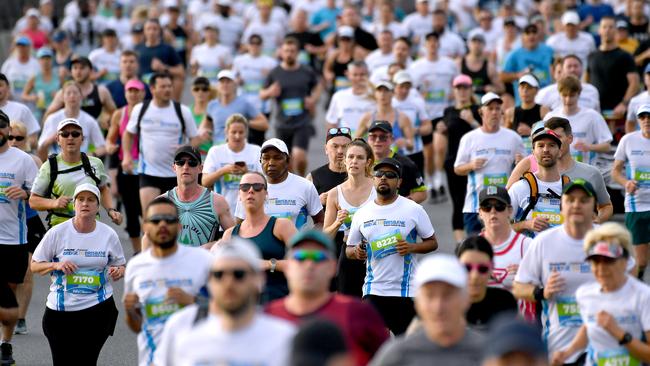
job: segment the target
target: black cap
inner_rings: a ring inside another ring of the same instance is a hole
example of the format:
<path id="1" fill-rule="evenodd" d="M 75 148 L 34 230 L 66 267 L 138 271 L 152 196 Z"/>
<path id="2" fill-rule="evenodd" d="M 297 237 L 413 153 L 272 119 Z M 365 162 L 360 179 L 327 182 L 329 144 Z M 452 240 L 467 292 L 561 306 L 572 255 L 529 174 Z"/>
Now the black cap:
<path id="1" fill-rule="evenodd" d="M 523 33 L 537 33 L 538 31 L 537 25 L 533 23 L 528 23 L 523 29 Z"/>
<path id="2" fill-rule="evenodd" d="M 195 148 L 190 145 L 183 145 L 177 149 L 174 155 L 174 157 L 176 160 L 179 156 L 184 154 L 196 159 L 200 162 L 201 162 L 201 153 Z"/>
<path id="3" fill-rule="evenodd" d="M 508 17 L 504 19 L 503 24 L 506 25 L 510 25 L 517 26 L 517 25 L 516 21 L 514 17 Z"/>
<path id="4" fill-rule="evenodd" d="M 210 81 L 206 77 L 200 76 L 196 78 L 193 81 L 192 85 L 195 86 L 199 85 L 210 86 Z"/>
<path id="5" fill-rule="evenodd" d="M 71 69 L 73 65 L 77 63 L 80 63 L 92 69 L 92 63 L 87 57 L 81 56 L 77 56 L 72 59 L 70 63 L 70 67 Z"/>
<path id="6" fill-rule="evenodd" d="M 511 205 L 511 200 L 507 190 L 503 187 L 499 186 L 488 186 L 484 188 L 479 192 L 479 204 L 481 204 L 485 201 L 489 199 L 494 199 L 503 203 L 507 205 Z"/>
<path id="7" fill-rule="evenodd" d="M 393 168 L 398 174 L 400 178 L 402 176 L 402 172 L 401 163 L 397 160 L 393 158 L 385 158 L 380 161 L 374 166 L 373 170 L 376 171 L 381 167 L 383 166 L 387 166 Z"/>
<path id="8" fill-rule="evenodd" d="M 134 23 L 131 29 L 131 33 L 143 33 L 144 29 L 144 24 L 142 23 Z"/>
<path id="9" fill-rule="evenodd" d="M 561 148 L 562 142 L 559 135 L 554 131 L 550 129 L 545 128 L 543 129 L 537 130 L 532 136 L 532 141 L 533 143 L 540 139 L 544 138 L 548 138 L 553 140 L 559 145 L 557 146 Z"/>
<path id="10" fill-rule="evenodd" d="M 9 85 L 10 83 L 8 79 L 4 73 L 0 73 L 0 81 L 4 81 L 5 82 Z"/>
<path id="11" fill-rule="evenodd" d="M 381 120 L 376 120 L 371 123 L 371 124 L 368 130 L 368 132 L 372 132 L 373 130 L 380 129 L 388 133 L 392 133 L 393 129 L 392 130 L 392 126 L 389 122 Z"/>
<path id="12" fill-rule="evenodd" d="M 106 28 L 102 33 L 102 37 L 117 37 L 117 34 L 115 30 L 110 28 Z"/>

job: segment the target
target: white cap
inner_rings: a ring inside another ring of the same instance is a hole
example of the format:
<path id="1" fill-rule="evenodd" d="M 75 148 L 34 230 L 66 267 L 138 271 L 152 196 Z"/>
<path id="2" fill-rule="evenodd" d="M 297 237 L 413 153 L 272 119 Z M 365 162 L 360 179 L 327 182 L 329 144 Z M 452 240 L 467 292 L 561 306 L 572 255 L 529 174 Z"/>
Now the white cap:
<path id="1" fill-rule="evenodd" d="M 518 80 L 518 84 L 520 84 L 525 83 L 535 88 L 539 88 L 539 83 L 536 77 L 531 74 L 525 74 Z"/>
<path id="2" fill-rule="evenodd" d="M 232 5 L 232 1 L 230 0 L 217 0 L 217 4 L 220 6 L 230 6 Z"/>
<path id="3" fill-rule="evenodd" d="M 179 4 L 177 0 L 165 0 L 164 3 L 164 7 L 167 8 L 173 7 L 174 8 L 178 8 L 179 6 Z"/>
<path id="4" fill-rule="evenodd" d="M 636 114 L 637 117 L 643 113 L 649 113 L 650 115 L 650 104 L 643 104 L 637 109 Z"/>
<path id="5" fill-rule="evenodd" d="M 397 85 L 405 83 L 411 83 L 412 85 L 412 79 L 410 75 L 407 71 L 403 70 L 399 70 L 401 71 L 396 72 L 394 76 L 393 77 L 393 81 L 395 85 Z"/>
<path id="6" fill-rule="evenodd" d="M 32 16 L 39 17 L 40 17 L 40 11 L 35 8 L 31 8 L 27 10 L 26 15 L 28 17 Z"/>
<path id="7" fill-rule="evenodd" d="M 491 92 L 487 92 L 481 99 L 481 105 L 483 106 L 487 105 L 491 102 L 497 100 L 502 103 L 503 103 L 502 98 L 501 100 L 500 96 L 495 93 Z"/>
<path id="8" fill-rule="evenodd" d="M 433 254 L 425 257 L 420 263 L 416 270 L 415 277 L 415 285 L 418 289 L 423 285 L 430 282 L 437 281 L 444 282 L 460 289 L 466 289 L 468 277 L 467 271 L 455 256 L 447 254 Z"/>
<path id="9" fill-rule="evenodd" d="M 575 25 L 579 25 L 580 23 L 580 18 L 578 14 L 574 11 L 567 11 L 562 15 L 561 19 L 561 23 L 564 25 L 571 24 Z"/>
<path id="10" fill-rule="evenodd" d="M 39 4 L 42 6 L 43 5 L 50 3 L 52 3 L 52 0 L 40 0 Z"/>
<path id="11" fill-rule="evenodd" d="M 99 202 L 100 197 L 101 197 L 99 189 L 95 184 L 89 183 L 84 183 L 77 186 L 76 187 L 73 195 L 73 199 L 76 199 L 76 196 L 80 193 L 85 191 L 86 192 L 90 192 L 94 194 L 97 198 Z"/>
<path id="12" fill-rule="evenodd" d="M 78 121 L 79 120 L 77 120 L 73 118 L 67 118 L 59 122 L 57 129 L 57 131 L 61 131 L 64 127 L 70 125 L 74 125 L 78 127 L 80 129 L 82 129 L 82 127 Z"/>
<path id="13" fill-rule="evenodd" d="M 249 240 L 237 237 L 234 237 L 213 247 L 217 248 L 211 251 L 214 257 L 214 262 L 225 259 L 235 259 L 242 260 L 248 263 L 254 271 L 259 272 L 261 271 L 261 267 L 260 263 L 262 258 L 258 247 Z"/>
<path id="14" fill-rule="evenodd" d="M 340 37 L 354 38 L 354 30 L 352 27 L 343 25 L 345 26 L 340 26 L 337 31 L 337 35 Z"/>
<path id="15" fill-rule="evenodd" d="M 394 88 L 394 87 L 393 83 L 388 80 L 381 80 L 374 84 L 374 89 L 378 89 L 380 87 L 384 87 L 392 91 Z"/>
<path id="16" fill-rule="evenodd" d="M 219 80 L 223 78 L 227 78 L 234 81 L 236 80 L 236 76 L 234 72 L 232 70 L 228 70 L 226 69 L 220 71 L 217 76 L 217 80 Z"/>
<path id="17" fill-rule="evenodd" d="M 267 148 L 274 148 L 285 154 L 289 155 L 288 149 L 286 145 L 282 140 L 276 138 L 272 138 L 268 140 L 267 140 L 262 144 L 260 152 L 264 152 Z"/>

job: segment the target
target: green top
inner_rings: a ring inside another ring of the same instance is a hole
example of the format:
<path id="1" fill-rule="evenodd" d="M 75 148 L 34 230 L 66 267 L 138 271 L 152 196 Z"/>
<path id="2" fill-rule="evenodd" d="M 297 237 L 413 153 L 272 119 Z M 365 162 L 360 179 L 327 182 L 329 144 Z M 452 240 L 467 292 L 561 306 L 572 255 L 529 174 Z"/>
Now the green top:
<path id="1" fill-rule="evenodd" d="M 198 148 L 201 154 L 202 160 L 204 162 L 206 157 L 209 150 L 212 146 L 212 139 L 209 139 L 209 140 L 201 144 L 200 144 Z M 201 114 L 196 114 L 194 111 L 194 105 L 192 104 L 190 108 L 191 111 L 195 121 L 197 128 L 198 130 L 198 128 L 205 117 L 206 115 L 205 113 Z"/>

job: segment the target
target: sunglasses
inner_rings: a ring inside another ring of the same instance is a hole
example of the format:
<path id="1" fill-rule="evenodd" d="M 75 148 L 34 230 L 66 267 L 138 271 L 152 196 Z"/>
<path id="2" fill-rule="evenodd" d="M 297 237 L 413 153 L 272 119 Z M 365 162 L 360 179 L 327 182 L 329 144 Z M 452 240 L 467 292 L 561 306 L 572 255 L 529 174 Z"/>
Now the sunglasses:
<path id="1" fill-rule="evenodd" d="M 195 159 L 179 159 L 174 161 L 174 164 L 179 167 L 183 167 L 186 163 L 191 167 L 196 167 L 199 165 L 199 161 Z"/>
<path id="2" fill-rule="evenodd" d="M 79 131 L 61 131 L 60 133 L 59 131 L 59 136 L 64 137 L 62 138 L 67 138 L 71 136 L 74 138 L 77 138 L 81 136 L 83 134 Z"/>
<path id="3" fill-rule="evenodd" d="M 344 136 L 352 138 L 351 137 L 351 129 L 347 127 L 341 127 L 339 128 L 330 128 L 327 132 L 328 137 L 331 138 L 337 136 Z"/>
<path id="4" fill-rule="evenodd" d="M 502 212 L 506 210 L 507 206 L 505 203 L 499 202 L 495 202 L 497 203 L 488 203 L 480 205 L 480 209 L 486 212 L 490 212 L 493 208 L 495 208 L 497 212 Z"/>
<path id="5" fill-rule="evenodd" d="M 384 142 L 388 140 L 390 136 L 386 135 L 379 135 L 369 134 L 368 136 L 368 140 L 376 140 L 382 142 Z"/>
<path id="6" fill-rule="evenodd" d="M 265 185 L 264 183 L 240 183 L 239 186 L 240 191 L 244 192 L 248 192 L 252 187 L 255 192 L 260 192 L 267 187 Z"/>
<path id="7" fill-rule="evenodd" d="M 9 122 L 2 120 L 4 121 L 0 121 L 0 129 L 3 129 L 9 127 Z"/>
<path id="8" fill-rule="evenodd" d="M 249 272 L 249 271 L 242 269 L 236 269 L 234 270 L 225 271 L 223 270 L 211 271 L 212 275 L 215 279 L 219 281 L 223 279 L 225 275 L 231 275 L 236 281 L 240 281 L 244 280 L 247 276 Z"/>
<path id="9" fill-rule="evenodd" d="M 302 262 L 309 260 L 313 261 L 315 263 L 320 263 L 330 259 L 329 255 L 323 251 L 319 250 L 298 249 L 292 252 L 291 258 L 297 261 Z"/>
<path id="10" fill-rule="evenodd" d="M 207 87 L 195 87 L 194 86 L 193 91 L 196 92 L 200 91 L 205 92 L 209 91 L 209 88 Z"/>
<path id="11" fill-rule="evenodd" d="M 464 265 L 468 272 L 472 272 L 474 270 L 481 274 L 487 274 L 491 268 L 491 266 L 486 264 L 466 263 Z"/>
<path id="12" fill-rule="evenodd" d="M 171 215 L 166 214 L 162 215 L 154 215 L 147 219 L 146 221 L 155 225 L 157 225 L 162 221 L 163 221 L 167 224 L 174 224 L 178 223 L 179 219 L 176 215 Z"/>
<path id="13" fill-rule="evenodd" d="M 18 142 L 25 140 L 25 136 L 19 136 L 9 135 L 8 138 L 8 140 L 12 141 L 14 140 Z"/>
<path id="14" fill-rule="evenodd" d="M 252 46 L 259 46 L 263 43 L 255 41 L 253 42 L 248 43 Z"/>
<path id="15" fill-rule="evenodd" d="M 374 177 L 379 178 L 381 178 L 385 176 L 388 179 L 395 179 L 399 178 L 399 174 L 393 171 L 386 171 L 378 170 L 374 172 Z"/>

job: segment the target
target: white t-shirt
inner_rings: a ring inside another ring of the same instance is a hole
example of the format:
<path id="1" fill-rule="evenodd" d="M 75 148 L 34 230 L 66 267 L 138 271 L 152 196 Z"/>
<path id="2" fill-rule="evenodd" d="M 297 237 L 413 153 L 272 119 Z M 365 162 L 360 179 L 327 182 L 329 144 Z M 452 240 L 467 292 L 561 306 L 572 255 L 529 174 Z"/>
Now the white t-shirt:
<path id="1" fill-rule="evenodd" d="M 25 64 L 18 61 L 17 57 L 9 57 L 2 65 L 0 72 L 6 75 L 10 83 L 12 98 L 16 100 L 21 100 L 22 96 L 22 92 L 26 85 L 29 79 L 35 76 L 40 71 L 40 67 L 38 62 L 35 58 L 31 57 L 29 59 Z"/>
<path id="2" fill-rule="evenodd" d="M 261 55 L 258 57 L 254 57 L 248 54 L 239 55 L 234 58 L 232 69 L 236 72 L 243 82 L 239 89 L 240 94 L 245 95 L 248 100 L 261 111 L 267 112 L 269 110 L 263 107 L 269 102 L 263 102 L 259 96 L 259 92 L 263 87 L 267 76 L 270 71 L 278 65 L 278 61 L 274 58 L 266 55 Z"/>
<path id="3" fill-rule="evenodd" d="M 397 253 L 395 246 L 398 240 L 404 240 L 410 243 L 416 243 L 417 237 L 426 238 L 432 237 L 435 231 L 425 210 L 418 204 L 399 195 L 394 202 L 388 205 L 379 205 L 374 201 L 366 204 L 357 210 L 353 218 L 347 241 L 347 246 L 355 246 L 365 241 L 368 255 L 366 263 L 366 274 L 363 290 L 364 295 L 372 295 L 398 297 L 415 297 L 415 288 L 412 278 L 420 256 L 419 254 L 409 254 L 402 256 Z"/>
<path id="4" fill-rule="evenodd" d="M 466 53 L 466 47 L 465 42 L 460 36 L 449 29 L 445 29 L 445 31 L 440 35 L 439 40 L 439 48 L 438 52 L 440 56 L 445 56 L 450 58 L 463 57 Z M 421 45 L 419 55 L 425 55 L 424 43 L 424 39 L 421 39 L 420 44 Z"/>
<path id="5" fill-rule="evenodd" d="M 552 110 L 562 107 L 562 103 L 557 84 L 557 82 L 541 89 L 537 94 L 535 98 L 535 103 L 545 106 Z M 578 106 L 582 108 L 592 109 L 600 113 L 600 98 L 598 89 L 591 84 L 582 81 L 582 90 L 579 96 L 578 102 Z"/>
<path id="6" fill-rule="evenodd" d="M 381 33 L 386 30 L 390 31 L 394 39 L 408 36 L 408 32 L 399 22 L 393 21 L 387 25 L 377 22 L 371 23 L 366 30 L 377 38 Z"/>
<path id="7" fill-rule="evenodd" d="M 416 93 L 410 92 L 406 99 L 400 101 L 394 96 L 392 99 L 392 107 L 400 112 L 405 114 L 410 120 L 414 130 L 414 142 L 413 149 L 401 149 L 400 153 L 404 155 L 408 155 L 420 152 L 423 150 L 423 145 L 422 138 L 418 132 L 423 120 L 430 120 L 429 115 L 427 111 L 425 102 L 419 93 L 415 92 Z"/>
<path id="8" fill-rule="evenodd" d="M 241 152 L 234 152 L 225 144 L 211 147 L 206 157 L 203 167 L 203 175 L 212 173 L 227 165 L 242 161 L 246 162 L 247 170 L 261 172 L 262 170 L 260 163 L 260 146 L 247 143 Z M 214 191 L 224 196 L 232 212 L 236 209 L 238 199 L 239 185 L 242 175 L 238 175 L 227 173 L 214 183 Z"/>
<path id="9" fill-rule="evenodd" d="M 390 80 L 390 77 L 388 73 L 389 64 L 382 66 L 380 66 L 374 69 L 370 69 L 370 76 L 369 80 L 372 84 L 376 84 L 382 81 Z M 414 62 L 409 56 L 406 60 L 406 65 L 407 69 Z"/>
<path id="10" fill-rule="evenodd" d="M 171 356 L 169 352 L 173 349 L 173 346 L 179 336 L 196 325 L 197 314 L 199 310 L 199 305 L 195 303 L 187 306 L 173 313 L 166 321 L 154 354 L 153 365 L 169 365 L 171 362 Z M 199 322 L 210 320 L 209 319 L 216 316 L 212 314 L 207 314 L 207 316 Z"/>
<path id="11" fill-rule="evenodd" d="M 0 110 L 1 110 L 9 117 L 10 121 L 19 121 L 24 123 L 27 129 L 27 134 L 30 135 L 34 134 L 40 131 L 41 129 L 40 125 L 29 108 L 23 104 L 18 102 L 12 101 L 7 101 L 4 106 L 0 106 Z"/>
<path id="12" fill-rule="evenodd" d="M 268 184 L 268 197 L 264 206 L 264 210 L 266 214 L 277 218 L 286 218 L 291 220 L 295 225 L 299 229 L 303 227 L 307 221 L 308 217 L 317 215 L 323 208 L 317 191 L 313 183 L 304 178 L 288 172 L 287 178 L 283 182 L 276 184 Z M 238 200 L 235 212 L 235 217 L 243 219 L 245 218 L 244 206 Z"/>
<path id="13" fill-rule="evenodd" d="M 358 95 L 354 94 L 352 88 L 347 88 L 342 90 L 335 92 L 332 98 L 325 118 L 328 123 L 337 125 L 340 127 L 349 127 L 352 131 L 352 135 L 358 128 L 359 122 L 365 113 L 374 111 L 376 107 L 376 103 L 373 97 L 366 94 Z"/>
<path id="14" fill-rule="evenodd" d="M 170 287 L 177 287 L 192 295 L 196 295 L 206 285 L 209 275 L 213 256 L 204 249 L 178 245 L 176 252 L 164 258 L 154 257 L 150 249 L 145 251 L 134 257 L 128 263 L 125 274 L 125 294 L 134 293 L 138 295 L 143 317 L 142 329 L 138 336 L 139 366 L 147 366 L 151 364 L 155 350 L 165 323 L 174 312 L 181 308 L 178 304 L 165 302 L 165 294 Z"/>
<path id="15" fill-rule="evenodd" d="M 181 109 L 184 120 L 185 130 L 184 135 L 181 124 L 171 101 L 168 106 L 161 108 L 151 101 L 140 124 L 139 155 L 139 173 L 159 177 L 175 177 L 176 175 L 172 169 L 175 150 L 181 145 L 187 142 L 188 138 L 193 138 L 198 134 L 196 125 L 192 114 L 188 107 L 181 105 Z M 126 131 L 137 136 L 137 121 L 143 104 L 139 103 L 132 110 Z"/>
<path id="16" fill-rule="evenodd" d="M 547 182 L 540 180 L 536 173 L 533 173 L 537 179 L 539 196 L 536 205 L 528 213 L 524 220 L 529 220 L 538 217 L 543 217 L 548 219 L 549 227 L 560 225 L 563 223 L 563 218 L 560 212 L 560 197 L 562 194 L 562 179 L 552 182 Z M 530 188 L 529 184 L 526 180 L 522 179 L 513 184 L 508 191 L 513 207 L 513 219 L 520 220 L 524 210 L 527 208 L 530 200 Z M 557 194 L 555 196 L 548 191 L 549 189 Z"/>
<path id="17" fill-rule="evenodd" d="M 180 366 L 203 365 L 251 365 L 282 366 L 288 364 L 293 338 L 296 332 L 295 326 L 284 320 L 258 312 L 249 325 L 233 332 L 224 330 L 219 317 L 213 316 L 184 332 L 175 341 L 171 348 L 171 361 L 169 365 Z"/>
<path id="18" fill-rule="evenodd" d="M 572 128 L 573 140 L 570 150 L 572 157 L 577 161 L 592 165 L 596 162 L 597 153 L 588 151 L 579 151 L 574 148 L 575 144 L 580 141 L 586 144 L 598 144 L 612 141 L 613 137 L 606 122 L 603 118 L 601 114 L 591 109 L 580 108 L 576 114 L 569 116 L 565 114 L 562 107 L 560 107 L 548 113 L 544 118 L 544 122 L 553 117 L 562 117 L 568 119 Z"/>
<path id="19" fill-rule="evenodd" d="M 16 186 L 30 191 L 38 169 L 32 157 L 19 149 L 10 146 L 7 151 L 0 153 L 0 219 L 0 244 L 7 245 L 23 244 L 27 243 L 26 210 L 27 201 L 23 199 L 16 200 L 7 198 L 5 190 L 9 187 Z"/>
<path id="20" fill-rule="evenodd" d="M 92 51 L 91 51 L 88 57 L 93 64 L 93 68 L 99 71 L 106 70 L 108 71 L 100 80 L 105 83 L 118 79 L 120 72 L 120 59 L 121 51 L 117 48 L 113 53 L 103 48 L 98 48 Z"/>
<path id="21" fill-rule="evenodd" d="M 519 265 L 524 255 L 529 248 L 532 239 L 511 229 L 510 235 L 506 241 L 493 246 L 493 250 L 494 254 L 493 261 L 494 266 L 492 270 L 492 275 L 488 282 L 488 286 L 501 288 L 511 290 L 514 281 L 515 273 L 509 272 L 508 267 L 512 265 Z"/>
<path id="22" fill-rule="evenodd" d="M 273 56 L 276 50 L 280 46 L 286 30 L 286 28 L 282 25 L 287 23 L 279 23 L 271 21 L 267 23 L 263 23 L 260 21 L 255 20 L 247 25 L 242 38 L 244 40 L 248 40 L 252 34 L 260 35 L 262 39 L 262 48 L 264 53 L 268 56 Z"/>
<path id="23" fill-rule="evenodd" d="M 624 135 L 620 141 L 613 159 L 625 162 L 627 166 L 626 173 L 627 179 L 633 179 L 637 181 L 637 190 L 633 195 L 625 191 L 625 212 L 645 212 L 650 211 L 650 139 L 644 137 L 640 131 L 637 131 Z"/>
<path id="24" fill-rule="evenodd" d="M 640 365 L 640 361 L 632 358 L 626 347 L 618 344 L 619 340 L 615 338 L 597 324 L 597 316 L 600 311 L 605 311 L 612 315 L 621 328 L 632 335 L 634 339 L 641 339 L 645 336 L 645 332 L 650 331 L 650 287 L 633 277 L 628 275 L 625 285 L 613 292 L 602 292 L 599 282 L 593 282 L 580 286 L 577 291 L 576 296 L 582 320 L 587 328 L 589 350 L 587 364 L 598 365 Z"/>
<path id="25" fill-rule="evenodd" d="M 368 66 L 368 70 L 374 70 L 380 67 L 387 67 L 396 60 L 392 52 L 385 54 L 379 49 L 370 52 L 367 57 L 366 55 L 365 62 Z"/>
<path id="26" fill-rule="evenodd" d="M 435 61 L 431 61 L 425 58 L 419 59 L 408 67 L 408 71 L 414 82 L 416 88 L 423 94 L 427 107 L 428 113 L 431 118 L 442 117 L 445 108 L 450 105 L 452 93 L 452 84 L 453 78 L 459 74 L 459 69 L 455 62 L 449 58 L 441 56 Z"/>
<path id="27" fill-rule="evenodd" d="M 406 16 L 402 22 L 403 26 L 409 33 L 410 37 L 416 36 L 422 41 L 428 33 L 432 32 L 433 28 L 433 18 L 431 14 L 428 14 L 424 16 L 417 12 L 415 12 Z"/>
<path id="28" fill-rule="evenodd" d="M 65 110 L 62 109 L 48 116 L 44 123 L 42 132 L 38 142 L 39 147 L 44 144 L 47 139 L 57 134 L 57 129 L 59 122 L 67 118 L 75 118 L 81 126 L 84 138 L 80 148 L 82 152 L 86 153 L 88 152 L 89 144 L 91 143 L 97 148 L 105 146 L 105 140 L 98 123 L 95 119 L 84 111 L 80 111 L 78 116 L 72 117 L 65 116 Z M 61 152 L 60 146 L 56 142 L 49 147 L 48 154 L 57 154 Z"/>
<path id="29" fill-rule="evenodd" d="M 231 49 L 225 46 L 218 44 L 211 46 L 205 43 L 203 43 L 191 49 L 192 50 L 190 60 L 191 65 L 195 63 L 198 65 L 198 76 L 202 76 L 208 78 L 213 83 L 217 83 L 217 76 L 220 70 L 227 68 L 232 64 L 232 53 Z"/>
<path id="30" fill-rule="evenodd" d="M 244 29 L 244 21 L 239 16 L 231 15 L 227 18 L 222 17 L 220 14 L 215 14 L 210 11 L 201 14 L 195 27 L 196 30 L 200 30 L 202 32 L 206 26 L 210 25 L 215 26 L 219 29 L 219 42 L 224 46 L 228 48 L 233 55 L 237 50 L 236 48 L 240 41 L 247 41 L 240 39 Z"/>
<path id="31" fill-rule="evenodd" d="M 646 91 L 645 90 L 631 99 L 627 111 L 627 120 L 637 122 L 637 115 L 636 115 L 638 108 L 642 105 L 646 104 L 650 104 L 650 92 Z M 638 123 L 637 123 L 636 128 L 639 129 Z"/>
<path id="32" fill-rule="evenodd" d="M 78 311 L 92 307 L 109 298 L 113 295 L 113 290 L 108 272 L 108 266 L 120 266 L 126 263 L 118 234 L 109 226 L 97 220 L 95 230 L 89 233 L 81 233 L 76 230 L 73 224 L 73 220 L 68 220 L 48 230 L 33 254 L 33 261 L 37 262 L 72 261 L 78 266 L 78 271 L 66 276 L 62 271 L 51 271 L 51 283 L 46 305 L 49 309 L 57 311 Z"/>
<path id="33" fill-rule="evenodd" d="M 454 167 L 468 163 L 475 159 L 480 158 L 488 160 L 481 169 L 469 172 L 468 176 L 467 191 L 463 209 L 463 213 L 478 213 L 478 195 L 485 185 L 496 185 L 505 187 L 517 154 L 525 155 L 524 146 L 520 136 L 515 132 L 509 129 L 501 128 L 495 133 L 487 133 L 479 128 L 465 134 L 461 139 Z"/>
<path id="34" fill-rule="evenodd" d="M 575 55 L 579 57 L 583 65 L 587 65 L 589 54 L 597 49 L 596 47 L 594 39 L 592 35 L 588 33 L 580 31 L 575 39 L 569 39 L 565 32 L 559 32 L 552 35 L 546 40 L 546 44 L 553 49 L 555 56 L 564 57 L 570 54 Z"/>

